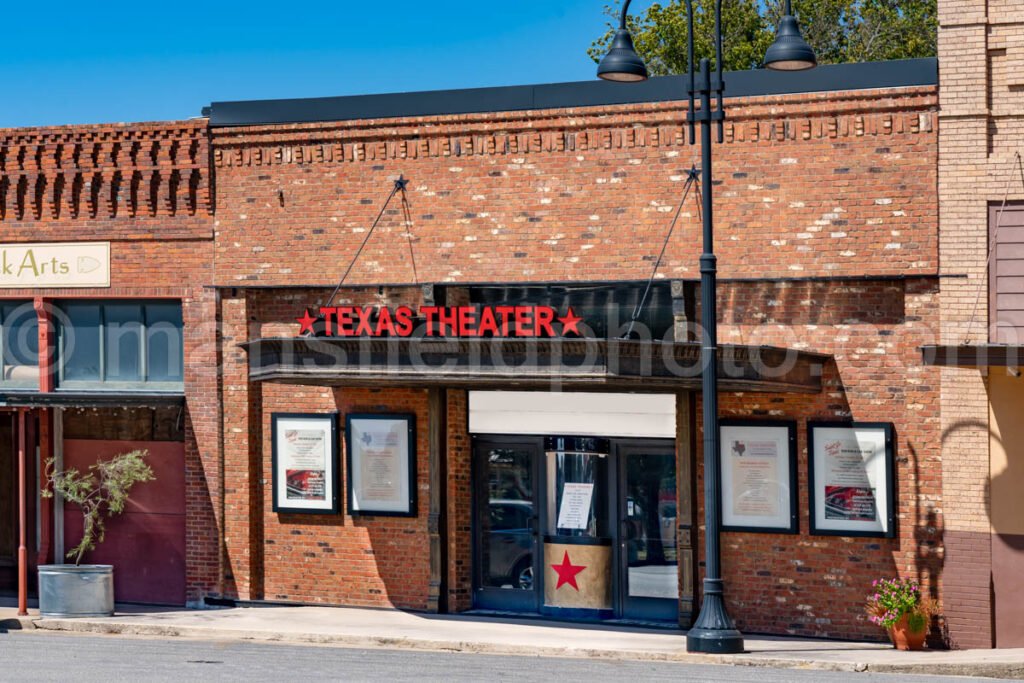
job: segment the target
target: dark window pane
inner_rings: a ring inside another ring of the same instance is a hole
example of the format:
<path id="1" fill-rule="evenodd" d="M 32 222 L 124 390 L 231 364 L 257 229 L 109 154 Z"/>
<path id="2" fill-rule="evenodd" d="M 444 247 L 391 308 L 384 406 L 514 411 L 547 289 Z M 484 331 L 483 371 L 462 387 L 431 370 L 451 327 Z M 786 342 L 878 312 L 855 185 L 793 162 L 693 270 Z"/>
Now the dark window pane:
<path id="1" fill-rule="evenodd" d="M 73 303 L 65 306 L 66 319 L 62 328 L 63 376 L 66 381 L 100 381 L 100 309 L 98 305 Z"/>
<path id="2" fill-rule="evenodd" d="M 180 304 L 150 304 L 146 306 L 148 369 L 148 380 L 156 382 L 183 382 L 183 363 L 182 310 Z"/>
<path id="3" fill-rule="evenodd" d="M 676 497 L 675 456 L 670 453 L 631 454 L 626 461 L 626 490 L 627 500 L 625 524 L 628 570 L 627 583 L 629 597 L 678 599 L 678 560 L 676 542 Z"/>
<path id="4" fill-rule="evenodd" d="M 3 382 L 9 386 L 32 388 L 38 387 L 39 380 L 38 323 L 36 312 L 30 302 L 4 304 L 1 316 L 3 327 Z"/>
<path id="5" fill-rule="evenodd" d="M 141 360 L 142 306 L 133 304 L 113 304 L 104 306 L 105 316 L 105 343 L 104 356 L 106 372 L 106 381 L 115 382 L 138 381 L 142 379 Z"/>

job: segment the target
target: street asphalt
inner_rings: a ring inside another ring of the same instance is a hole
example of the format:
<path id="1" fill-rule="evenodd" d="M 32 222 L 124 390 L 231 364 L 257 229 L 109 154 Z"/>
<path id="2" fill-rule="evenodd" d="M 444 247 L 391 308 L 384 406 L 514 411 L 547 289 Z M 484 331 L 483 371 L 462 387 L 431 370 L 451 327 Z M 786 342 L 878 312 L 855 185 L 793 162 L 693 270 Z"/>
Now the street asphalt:
<path id="1" fill-rule="evenodd" d="M 211 643 L 177 638 L 173 640 L 11 632 L 0 632 L 0 681 L 23 681 L 88 683 L 197 681 L 208 682 L 231 681 L 283 683 L 297 681 L 541 681 L 547 683 L 595 682 L 692 681 L 787 683 L 836 683 L 850 680 L 859 683 L 911 683 L 915 681 L 981 681 L 985 679 L 924 677 L 880 674 L 785 670 L 764 668 L 666 663 L 414 652 L 391 650 L 370 650 L 232 642 Z"/>

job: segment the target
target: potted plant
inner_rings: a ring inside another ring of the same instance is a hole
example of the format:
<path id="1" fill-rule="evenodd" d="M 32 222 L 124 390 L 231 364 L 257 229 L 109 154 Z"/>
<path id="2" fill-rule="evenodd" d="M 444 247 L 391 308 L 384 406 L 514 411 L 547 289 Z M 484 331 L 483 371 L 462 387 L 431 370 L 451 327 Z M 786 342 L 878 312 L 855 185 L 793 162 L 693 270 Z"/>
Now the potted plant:
<path id="1" fill-rule="evenodd" d="M 920 650 L 924 648 L 924 643 L 932 618 L 936 613 L 935 601 L 922 595 L 919 584 L 911 579 L 895 579 L 876 580 L 872 582 L 875 593 L 868 596 L 866 610 L 872 623 L 887 629 L 890 639 L 896 648 L 902 650 Z"/>
<path id="2" fill-rule="evenodd" d="M 60 617 L 111 616 L 114 610 L 113 569 L 112 565 L 81 565 L 83 555 L 104 541 L 106 519 L 122 513 L 135 484 L 155 479 L 152 470 L 145 461 L 148 451 L 136 450 L 91 465 L 84 474 L 74 468 L 56 472 L 53 458 L 46 460 L 46 475 L 53 488 L 42 490 L 43 497 L 51 497 L 57 492 L 65 501 L 78 505 L 83 515 L 83 533 L 81 542 L 67 553 L 67 559 L 74 559 L 74 564 L 43 565 L 39 567 L 39 607 L 41 616 Z"/>

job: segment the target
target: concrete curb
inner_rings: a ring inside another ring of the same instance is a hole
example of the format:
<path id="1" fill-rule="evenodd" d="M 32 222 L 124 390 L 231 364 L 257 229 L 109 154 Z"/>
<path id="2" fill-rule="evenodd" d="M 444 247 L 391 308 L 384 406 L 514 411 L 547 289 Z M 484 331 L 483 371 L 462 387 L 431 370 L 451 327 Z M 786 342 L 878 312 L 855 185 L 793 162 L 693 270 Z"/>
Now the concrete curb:
<path id="1" fill-rule="evenodd" d="M 211 640 L 330 646 L 365 649 L 389 649 L 510 656 L 550 657 L 690 663 L 809 670 L 961 676 L 1013 679 L 1024 676 L 1024 663 L 935 663 L 881 664 L 774 657 L 770 655 L 702 655 L 683 652 L 658 652 L 513 645 L 497 643 L 460 641 L 438 641 L 419 638 L 311 633 L 289 633 L 227 629 L 218 627 L 186 626 L 86 621 L 70 619 L 36 618 L 29 627 L 40 630 L 87 634 Z"/>

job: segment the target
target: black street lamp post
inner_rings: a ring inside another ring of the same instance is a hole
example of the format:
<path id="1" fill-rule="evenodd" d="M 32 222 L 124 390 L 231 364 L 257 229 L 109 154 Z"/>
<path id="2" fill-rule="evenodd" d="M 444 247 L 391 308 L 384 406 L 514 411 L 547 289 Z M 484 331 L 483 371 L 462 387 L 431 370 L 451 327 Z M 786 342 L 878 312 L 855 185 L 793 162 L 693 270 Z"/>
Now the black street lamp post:
<path id="1" fill-rule="evenodd" d="M 689 112 L 690 144 L 695 144 L 695 126 L 699 121 L 701 129 L 703 224 L 704 252 L 700 259 L 703 340 L 701 353 L 704 442 L 705 518 L 705 577 L 703 583 L 703 599 L 699 616 L 687 636 L 687 649 L 691 652 L 732 654 L 744 651 L 743 637 L 728 614 L 724 602 L 724 585 L 721 575 L 719 514 L 720 504 L 720 486 L 718 410 L 717 307 L 717 261 L 714 254 L 712 148 L 712 122 L 718 122 L 718 143 L 723 142 L 723 124 L 725 117 L 723 102 L 721 7 L 723 0 L 715 0 L 715 25 L 716 73 L 713 80 L 709 59 L 701 59 L 696 84 L 694 76 L 693 0 L 686 0 L 688 26 Z M 765 66 L 772 69 L 793 71 L 813 68 L 817 62 L 814 52 L 801 36 L 798 25 L 792 14 L 790 0 L 786 0 L 785 11 L 775 41 L 765 54 Z M 626 0 L 623 7 L 620 27 L 613 39 L 609 52 L 599 66 L 598 75 L 606 81 L 635 82 L 648 79 L 647 68 L 635 49 L 627 24 L 628 10 L 632 0 Z M 695 100 L 699 96 L 701 108 L 695 109 Z M 712 109 L 712 96 L 716 99 L 716 107 Z"/>

